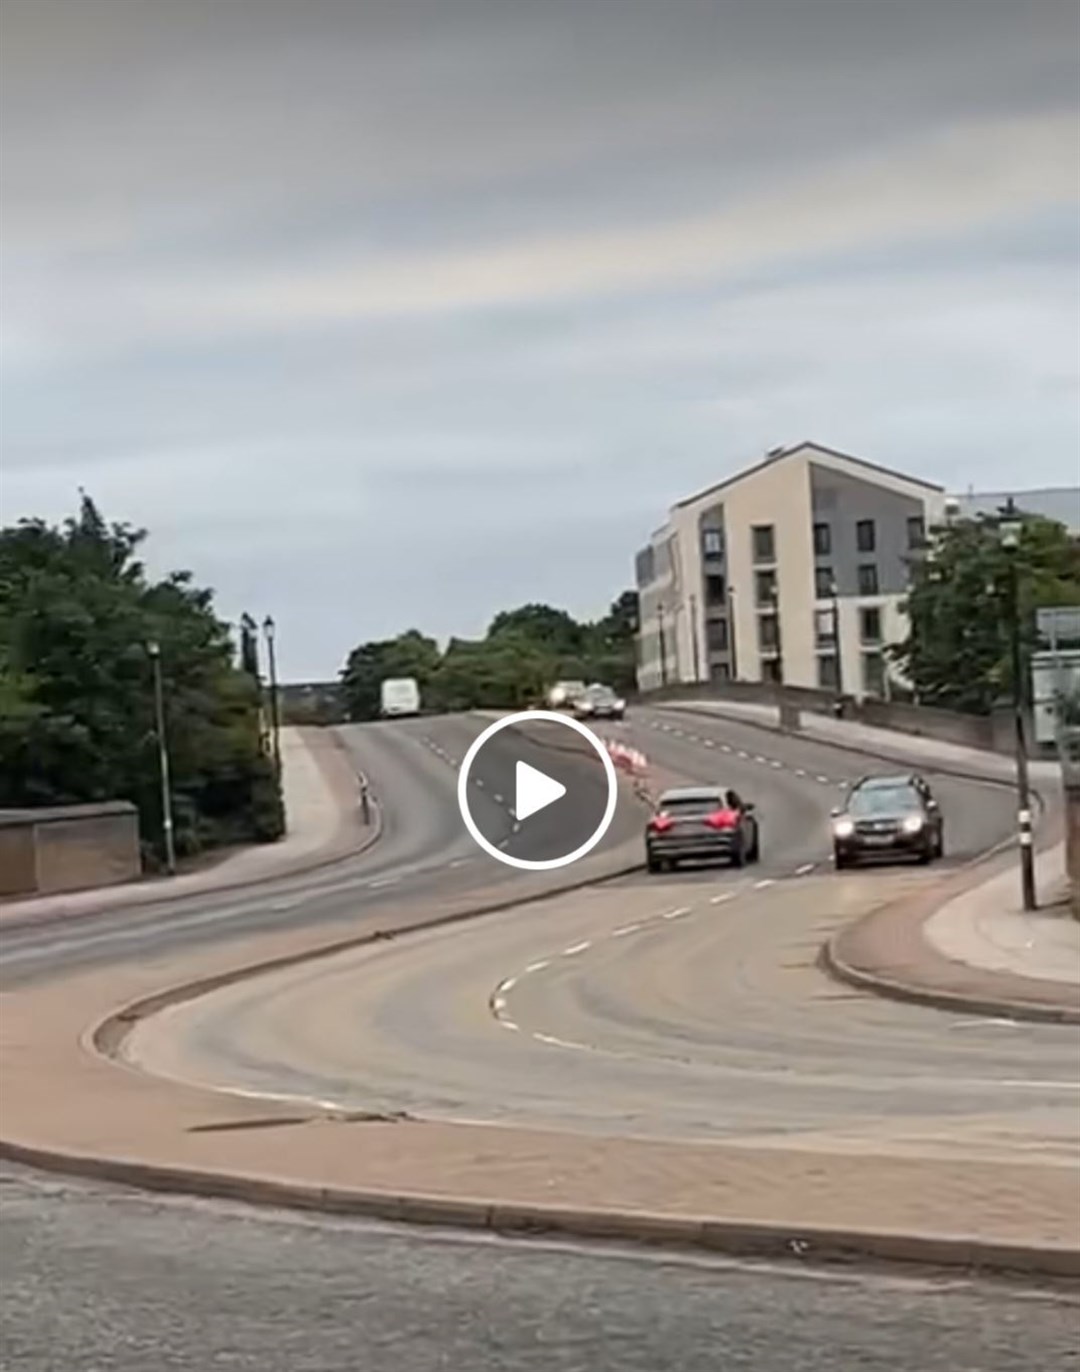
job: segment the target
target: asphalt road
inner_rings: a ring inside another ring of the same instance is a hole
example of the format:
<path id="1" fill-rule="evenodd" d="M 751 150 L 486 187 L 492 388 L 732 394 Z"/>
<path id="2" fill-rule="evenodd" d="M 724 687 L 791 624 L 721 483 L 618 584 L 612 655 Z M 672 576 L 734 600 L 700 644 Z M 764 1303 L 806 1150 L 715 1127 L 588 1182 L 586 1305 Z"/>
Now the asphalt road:
<path id="1" fill-rule="evenodd" d="M 1 1367 L 9 1372 L 150 1372 L 227 1368 L 232 1372 L 638 1372 L 1020 1372 L 1076 1369 L 1080 1306 L 1063 1295 L 1037 1295 L 1002 1285 L 748 1267 L 386 1230 L 147 1197 L 61 1183 L 6 1170 L 0 1173 Z"/>
<path id="2" fill-rule="evenodd" d="M 11 1171 L 0 1174 L 0 1298 L 4 1302 L 0 1366 L 13 1369 L 259 1368 L 261 1372 L 452 1369 L 679 1369 L 918 1369 L 980 1372 L 1077 1366 L 1077 1306 L 999 1286 L 939 1285 L 840 1273 L 808 1274 L 413 1234 L 155 1199 L 60 1183 Z M 758 919 L 772 919 L 782 938 L 802 937 L 800 981 L 821 927 L 798 926 L 798 886 L 819 880 L 827 854 L 827 815 L 842 782 L 863 769 L 858 759 L 819 745 L 768 736 L 747 726 L 640 711 L 623 729 L 662 767 L 695 779 L 728 781 L 758 803 L 763 824 L 764 859 L 749 879 L 777 884 L 720 906 L 725 924 L 694 921 L 735 879 L 716 871 L 682 872 L 665 889 L 639 877 L 605 891 L 653 906 L 663 959 L 630 936 L 597 941 L 596 957 L 504 997 L 523 1028 L 505 1032 L 484 1000 L 479 1015 L 509 1053 L 544 1053 L 543 1079 L 568 1081 L 581 1071 L 584 1092 L 625 1053 L 666 1081 L 681 1071 L 663 1056 L 673 1028 L 661 1015 L 645 1052 L 615 989 L 656 966 L 655 985 L 692 995 L 697 1019 L 708 1011 L 706 952 L 696 939 L 748 937 Z M 267 928 L 322 922 L 385 928 L 402 902 L 501 886 L 510 894 L 519 875 L 480 855 L 464 832 L 454 802 L 456 765 L 483 722 L 446 718 L 351 730 L 349 739 L 384 804 L 384 836 L 369 853 L 307 878 L 276 881 L 254 891 L 4 934 L 0 951 L 0 987 L 123 959 L 165 959 L 171 950 Z M 885 1071 L 934 1073 L 938 1051 L 952 1053 L 954 1074 L 978 1075 L 997 1052 L 1002 1070 L 1038 1080 L 1055 1039 L 1001 1029 L 945 1027 L 946 1018 L 908 1008 L 922 1020 L 874 1027 L 879 1003 L 831 989 L 804 1046 L 802 1066 L 827 1064 L 843 1038 L 870 1035 L 864 1055 L 884 1054 Z M 739 1052 L 755 1076 L 779 1054 L 794 1024 L 772 1021 L 779 967 L 747 950 L 726 984 L 742 996 Z M 1007 793 L 941 780 L 953 862 L 1008 833 L 1011 805 Z M 585 1050 L 559 1049 L 536 1038 L 573 1007 L 574 1032 L 615 1041 L 602 1070 Z M 737 1129 L 771 1129 L 764 1103 L 784 1087 L 774 1079 L 747 1093 Z M 831 887 L 842 895 L 838 918 L 868 890 L 919 876 L 858 874 Z M 487 993 L 517 965 L 497 943 L 475 970 Z M 641 827 L 633 803 L 622 803 L 606 845 L 615 846 Z M 559 952 L 568 946 L 541 917 L 515 933 Z M 1007 1141 L 1009 1124 L 984 1119 L 980 1147 Z M 728 1071 L 715 1042 L 705 1072 Z M 707 954 L 738 962 L 729 945 Z M 518 1057 L 514 1090 L 527 1095 Z M 663 918 L 689 905 L 696 915 Z"/>

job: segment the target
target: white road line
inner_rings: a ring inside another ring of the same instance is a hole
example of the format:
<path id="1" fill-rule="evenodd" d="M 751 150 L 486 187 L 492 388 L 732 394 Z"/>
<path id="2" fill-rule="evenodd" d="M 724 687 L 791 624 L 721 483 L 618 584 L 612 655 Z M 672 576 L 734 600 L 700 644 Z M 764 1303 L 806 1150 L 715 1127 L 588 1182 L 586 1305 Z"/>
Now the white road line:
<path id="1" fill-rule="evenodd" d="M 776 759 L 772 760 L 770 765 L 774 768 L 780 769 L 783 765 L 782 762 Z"/>
<path id="2" fill-rule="evenodd" d="M 570 1049 L 577 1049 L 581 1046 L 561 1039 L 555 1036 L 540 1032 L 535 1032 L 530 1036 L 534 1039 L 545 1044 Z"/>
<path id="3" fill-rule="evenodd" d="M 738 756 L 743 759 L 748 759 L 749 755 L 745 750 L 739 750 Z"/>
<path id="4" fill-rule="evenodd" d="M 512 829 L 513 833 L 518 833 L 521 829 L 521 823 L 515 820 Z"/>
<path id="5" fill-rule="evenodd" d="M 951 1029 L 981 1028 L 986 1026 L 997 1027 L 1007 1027 L 1015 1030 L 1019 1025 L 1017 1021 L 1001 1018 L 984 1017 L 984 1018 L 964 1020 L 956 1022 L 948 1026 Z"/>
<path id="6" fill-rule="evenodd" d="M 776 882 L 772 879 L 762 879 L 754 882 L 754 889 L 764 889 L 772 886 Z"/>
<path id="7" fill-rule="evenodd" d="M 666 912 L 661 916 L 664 920 L 671 920 L 681 918 L 691 913 L 691 907 L 681 907 L 674 910 Z"/>
<path id="8" fill-rule="evenodd" d="M 721 745 L 723 751 L 730 754 L 732 751 L 731 745 L 725 743 Z"/>
<path id="9" fill-rule="evenodd" d="M 517 977 L 511 977 L 506 979 L 497 987 L 497 991 L 502 994 L 508 994 L 513 989 L 517 982 Z"/>
<path id="10" fill-rule="evenodd" d="M 495 793 L 493 797 L 496 803 L 503 804 L 504 802 L 504 798 L 500 793 Z"/>
<path id="11" fill-rule="evenodd" d="M 616 928 L 612 932 L 612 937 L 623 937 L 639 931 L 643 926 L 642 922 L 637 922 Z"/>
<path id="12" fill-rule="evenodd" d="M 457 868 L 467 864 L 472 860 L 468 857 L 462 857 L 451 860 L 448 865 L 450 868 Z"/>
<path id="13" fill-rule="evenodd" d="M 591 945 L 591 941 L 587 940 L 571 946 L 563 950 L 562 956 L 567 957 L 574 956 L 588 949 Z"/>
<path id="14" fill-rule="evenodd" d="M 717 745 L 711 740 L 705 740 L 704 746 L 707 748 L 713 748 Z"/>
<path id="15" fill-rule="evenodd" d="M 526 974 L 536 973 L 545 969 L 550 965 L 549 960 L 545 959 L 528 964 L 525 969 Z"/>
<path id="16" fill-rule="evenodd" d="M 817 775 L 816 779 L 819 783 L 824 784 L 828 784 L 829 780 L 828 776 L 821 775 Z"/>
<path id="17" fill-rule="evenodd" d="M 805 777 L 807 774 L 805 769 L 801 768 L 797 768 L 795 771 L 795 775 L 801 777 Z"/>
<path id="18" fill-rule="evenodd" d="M 498 1020 L 498 1023 L 505 1029 L 513 1031 L 518 1031 L 519 1026 L 514 1022 L 503 1018 Z"/>
<path id="19" fill-rule="evenodd" d="M 381 888 L 396 884 L 401 879 L 397 876 L 389 876 L 371 880 L 365 884 L 371 889 Z"/>
<path id="20" fill-rule="evenodd" d="M 504 997 L 500 996 L 496 996 L 492 1002 L 492 1007 L 496 1015 L 501 1014 L 506 1008 L 506 1001 Z"/>
<path id="21" fill-rule="evenodd" d="M 756 763 L 763 764 L 767 764 L 768 759 L 762 755 L 755 755 L 754 759 Z"/>
<path id="22" fill-rule="evenodd" d="M 710 897 L 710 904 L 716 905 L 727 902 L 733 899 L 733 893 L 727 892 Z"/>
<path id="23" fill-rule="evenodd" d="M 806 863 L 796 869 L 796 875 L 800 876 L 805 875 L 814 869 L 815 865 L 814 863 Z"/>

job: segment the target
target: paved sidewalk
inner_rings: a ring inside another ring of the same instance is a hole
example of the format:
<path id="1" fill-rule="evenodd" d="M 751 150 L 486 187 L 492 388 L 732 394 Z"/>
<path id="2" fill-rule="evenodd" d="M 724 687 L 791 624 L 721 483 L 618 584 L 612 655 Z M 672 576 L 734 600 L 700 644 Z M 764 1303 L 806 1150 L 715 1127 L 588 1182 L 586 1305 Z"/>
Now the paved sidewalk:
<path id="1" fill-rule="evenodd" d="M 1059 840 L 1036 857 L 1036 875 L 1042 903 L 1040 910 L 1029 915 L 1020 909 L 1018 869 L 1014 853 L 996 863 L 993 874 L 972 885 L 971 873 L 960 872 L 924 895 L 884 907 L 839 932 L 825 947 L 825 962 L 842 980 L 898 998 L 922 1002 L 958 1013 L 1080 1025 L 1080 923 L 1072 919 L 1062 901 L 1065 893 L 1064 846 Z"/>
<path id="2" fill-rule="evenodd" d="M 275 844 L 253 845 L 231 851 L 210 865 L 172 877 L 151 878 L 113 886 L 0 902 L 0 926 L 86 914 L 231 888 L 303 871 L 363 846 L 375 832 L 360 822 L 356 770 L 338 735 L 332 730 L 287 728 L 282 731 L 283 788 L 288 827 L 286 834 Z"/>
<path id="3" fill-rule="evenodd" d="M 1009 780 L 1016 774 L 1013 760 L 1007 756 L 914 735 L 833 718 L 804 710 L 801 714 L 799 735 L 814 740 L 867 753 L 903 764 L 961 771 L 967 774 Z M 780 730 L 777 706 L 729 701 L 686 700 L 664 702 L 658 708 L 725 716 L 763 727 Z M 1033 760 L 1030 765 L 1031 779 L 1060 784 L 1060 765 L 1055 761 Z"/>

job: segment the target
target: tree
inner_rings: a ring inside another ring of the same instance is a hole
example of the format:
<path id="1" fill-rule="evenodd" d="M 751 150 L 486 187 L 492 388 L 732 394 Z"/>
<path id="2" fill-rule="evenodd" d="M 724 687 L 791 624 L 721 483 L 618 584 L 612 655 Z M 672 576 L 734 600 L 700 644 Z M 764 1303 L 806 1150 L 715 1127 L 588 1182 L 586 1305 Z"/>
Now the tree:
<path id="1" fill-rule="evenodd" d="M 986 714 L 998 699 L 1012 691 L 1009 610 L 1006 600 L 1010 558 L 1014 558 L 1020 592 L 1019 619 L 1024 661 L 1035 648 L 1035 608 L 1055 604 L 1080 604 L 1080 546 L 1059 523 L 1040 517 L 1024 516 L 1017 550 L 1010 552 L 1002 546 L 995 520 L 961 520 L 933 531 L 927 555 L 914 562 L 908 599 L 909 633 L 906 641 L 891 652 L 894 660 L 922 703 Z"/>
<path id="2" fill-rule="evenodd" d="M 367 720 L 377 718 L 379 713 L 381 682 L 386 678 L 411 677 L 417 680 L 422 692 L 441 664 L 438 644 L 415 629 L 411 629 L 394 639 L 362 643 L 350 653 L 342 673 L 342 690 L 349 717 L 354 720 Z"/>
<path id="3" fill-rule="evenodd" d="M 160 808 L 149 640 L 158 642 L 165 681 L 177 848 L 182 855 L 218 843 L 279 837 L 284 825 L 278 781 L 260 740 L 256 685 L 233 665 L 229 630 L 213 613 L 211 592 L 194 586 L 187 572 L 151 584 L 137 555 L 146 533 L 124 524 L 107 525 L 91 498 L 83 493 L 79 515 L 56 528 L 34 519 L 0 530 L 0 807 L 128 799 L 139 808 L 143 837 L 160 834 Z"/>

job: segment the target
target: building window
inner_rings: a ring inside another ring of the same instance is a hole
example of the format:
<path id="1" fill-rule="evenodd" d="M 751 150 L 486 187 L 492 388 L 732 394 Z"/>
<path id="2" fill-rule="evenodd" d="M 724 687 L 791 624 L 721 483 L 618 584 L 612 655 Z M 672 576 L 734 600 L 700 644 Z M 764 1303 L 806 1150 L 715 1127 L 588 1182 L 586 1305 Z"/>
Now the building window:
<path id="1" fill-rule="evenodd" d="M 755 594 L 756 604 L 760 607 L 766 607 L 776 605 L 778 595 L 776 570 L 768 570 L 755 572 Z"/>
<path id="2" fill-rule="evenodd" d="M 775 536 L 774 525 L 752 525 L 752 540 L 753 562 L 758 563 L 767 563 L 775 561 Z"/>
<path id="3" fill-rule="evenodd" d="M 871 652 L 863 654 L 862 662 L 864 691 L 869 695 L 880 697 L 885 694 L 885 665 L 882 653 Z"/>
<path id="4" fill-rule="evenodd" d="M 817 678 L 819 689 L 836 689 L 839 684 L 839 676 L 837 668 L 837 657 L 833 654 L 822 654 L 817 657 Z"/>
<path id="5" fill-rule="evenodd" d="M 728 624 L 725 618 L 706 621 L 706 642 L 710 651 L 726 652 L 728 648 Z"/>
<path id="6" fill-rule="evenodd" d="M 780 632 L 779 619 L 776 614 L 770 615 L 759 615 L 758 620 L 758 639 L 760 649 L 765 652 L 778 652 L 780 648 Z"/>
<path id="7" fill-rule="evenodd" d="M 834 569 L 830 566 L 816 566 L 815 571 L 815 594 L 817 599 L 825 599 L 833 597 L 835 593 Z"/>
<path id="8" fill-rule="evenodd" d="M 820 522 L 813 525 L 813 544 L 815 556 L 829 556 L 832 550 L 831 535 L 831 528 L 828 523 Z"/>
<path id="9" fill-rule="evenodd" d="M 782 665 L 779 658 L 771 658 L 765 660 L 762 664 L 762 676 L 764 681 L 778 684 L 782 683 Z"/>
<path id="10" fill-rule="evenodd" d="M 715 557 L 722 557 L 724 553 L 723 532 L 718 529 L 705 529 L 702 533 L 702 548 L 703 554 L 706 558 Z"/>
<path id="11" fill-rule="evenodd" d="M 909 550 L 917 550 L 926 547 L 926 535 L 925 520 L 923 516 L 912 516 L 907 519 L 907 541 Z"/>
<path id="12" fill-rule="evenodd" d="M 726 602 L 726 581 L 724 575 L 709 573 L 705 578 L 705 601 L 707 606 L 723 606 Z"/>
<path id="13" fill-rule="evenodd" d="M 836 643 L 836 624 L 835 613 L 833 609 L 815 611 L 815 634 L 817 647 L 833 647 Z"/>
<path id="14" fill-rule="evenodd" d="M 856 542 L 858 551 L 863 553 L 874 552 L 876 548 L 876 536 L 875 521 L 870 519 L 856 521 Z"/>
<path id="15" fill-rule="evenodd" d="M 881 613 L 880 609 L 876 607 L 866 607 L 860 609 L 860 639 L 863 644 L 876 644 L 881 642 L 882 636 Z"/>
<path id="16" fill-rule="evenodd" d="M 860 564 L 858 568 L 858 584 L 859 594 L 863 596 L 873 596 L 879 594 L 878 572 L 876 564 Z"/>

